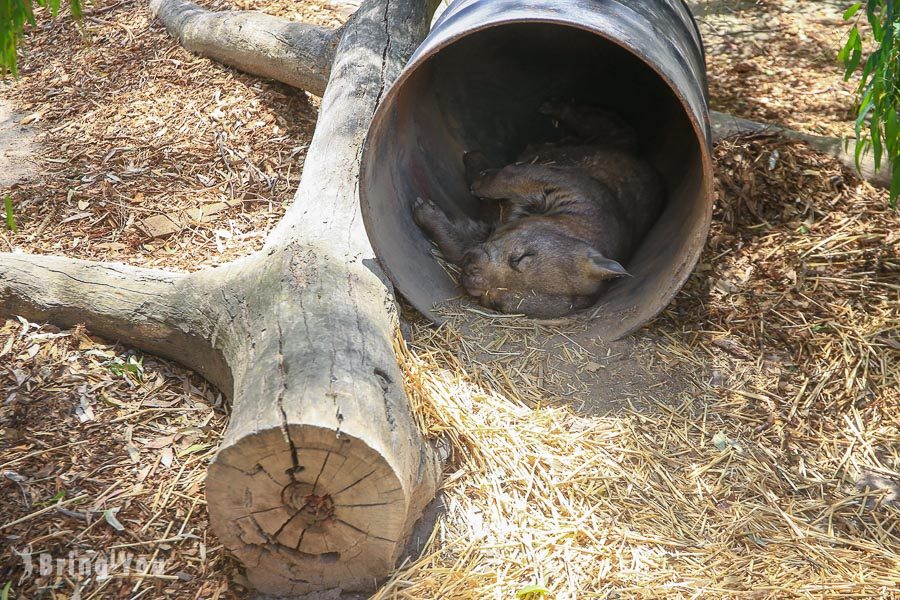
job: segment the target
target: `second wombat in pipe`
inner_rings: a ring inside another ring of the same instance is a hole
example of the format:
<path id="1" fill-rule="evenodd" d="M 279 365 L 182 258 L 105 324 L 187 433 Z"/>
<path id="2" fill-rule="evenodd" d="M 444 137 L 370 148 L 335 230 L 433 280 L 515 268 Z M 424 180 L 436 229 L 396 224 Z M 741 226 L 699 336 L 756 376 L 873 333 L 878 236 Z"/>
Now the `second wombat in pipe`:
<path id="1" fill-rule="evenodd" d="M 626 262 L 660 213 L 663 197 L 659 175 L 638 153 L 635 134 L 619 117 L 596 109 L 548 103 L 541 110 L 577 134 L 580 142 L 528 147 L 515 164 L 481 173 L 470 185 L 474 196 L 501 201 L 501 218 L 494 225 L 468 218 L 452 220 L 432 201 L 417 199 L 413 209 L 414 220 L 438 246 L 446 259 L 462 268 L 462 286 L 483 305 L 507 313 L 522 313 L 535 317 L 556 317 L 593 304 L 610 279 L 629 275 L 621 263 Z"/>

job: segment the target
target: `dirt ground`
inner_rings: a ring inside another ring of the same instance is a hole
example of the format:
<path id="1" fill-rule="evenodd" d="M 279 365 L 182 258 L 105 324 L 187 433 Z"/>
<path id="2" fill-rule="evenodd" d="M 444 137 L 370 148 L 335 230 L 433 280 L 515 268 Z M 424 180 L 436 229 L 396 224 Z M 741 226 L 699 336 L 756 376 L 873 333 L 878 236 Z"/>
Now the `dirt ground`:
<path id="1" fill-rule="evenodd" d="M 433 435 L 451 439 L 453 450 L 435 539 L 382 587 L 376 598 L 511 598 L 531 584 L 548 590 L 547 597 L 892 597 L 900 581 L 900 393 L 900 217 L 887 207 L 886 194 L 800 144 L 761 136 L 721 142 L 715 149 L 717 205 L 707 247 L 689 282 L 660 317 L 634 336 L 609 345 L 570 329 L 467 315 L 466 322 L 437 329 L 406 308 L 408 339 L 400 354 L 410 395 Z M 191 56 L 169 38 L 140 1 L 123 0 L 90 5 L 85 40 L 69 19 L 41 20 L 22 45 L 19 81 L 0 82 L 0 195 L 14 200 L 17 232 L 0 228 L 0 248 L 189 271 L 225 262 L 257 249 L 294 195 L 315 122 L 316 98 Z M 239 568 L 208 530 L 202 479 L 229 417 L 220 394 L 189 371 L 86 333 L 12 319 L 0 322 L 0 586 L 10 584 L 10 598 L 248 598 Z M 843 82 L 834 57 L 844 31 L 841 2 L 711 0 L 693 3 L 706 41 L 713 109 L 815 133 L 844 136 L 852 132 L 852 82 Z M 29 549 L 37 572 L 39 554 L 163 559 L 165 568 L 101 579 L 70 573 L 25 573 Z M 242 1 L 203 3 L 216 8 L 248 8 L 333 26 L 347 16 L 347 3 Z M 180 221 L 173 234 L 154 238 L 144 221 L 164 214 Z"/>
<path id="2" fill-rule="evenodd" d="M 33 175 L 37 169 L 33 159 L 37 151 L 33 143 L 34 131 L 27 125 L 22 125 L 22 116 L 14 112 L 7 103 L 0 99 L 0 186 L 5 188 L 15 184 L 18 180 L 27 178 Z"/>
<path id="3" fill-rule="evenodd" d="M 815 2 L 800 0 L 700 0 L 691 3 L 702 30 L 707 53 L 712 108 L 748 119 L 777 124 L 804 132 L 833 136 L 851 136 L 853 132 L 853 82 L 844 82 L 836 62 L 836 54 L 849 29 L 841 17 L 849 4 L 841 0 L 819 0 Z"/>

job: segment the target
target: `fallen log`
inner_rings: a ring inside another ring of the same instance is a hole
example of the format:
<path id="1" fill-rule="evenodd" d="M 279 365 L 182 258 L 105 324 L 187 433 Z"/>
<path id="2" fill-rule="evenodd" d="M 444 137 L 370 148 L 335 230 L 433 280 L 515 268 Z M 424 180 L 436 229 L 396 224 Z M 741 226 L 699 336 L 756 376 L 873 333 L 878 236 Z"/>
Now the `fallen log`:
<path id="1" fill-rule="evenodd" d="M 392 343 L 398 321 L 390 285 L 379 269 L 358 214 L 357 184 L 361 146 L 372 114 L 383 92 L 425 34 L 433 6 L 417 0 L 369 0 L 343 27 L 317 127 L 294 203 L 259 253 L 218 268 L 187 275 L 59 258 L 0 253 L 0 313 L 69 326 L 84 323 L 91 331 L 178 361 L 201 373 L 232 399 L 231 421 L 205 481 L 211 525 L 222 543 L 246 566 L 249 581 L 260 592 L 287 595 L 322 589 L 369 590 L 395 566 L 416 520 L 436 493 L 440 462 L 417 428 L 404 393 Z"/>
<path id="2" fill-rule="evenodd" d="M 320 96 L 324 93 L 338 41 L 342 30 L 289 21 L 254 11 L 232 11 L 210 12 L 187 0 L 150 0 L 150 9 L 175 39 L 187 50 L 252 74 L 276 80 Z"/>
<path id="3" fill-rule="evenodd" d="M 760 134 L 778 134 L 788 139 L 803 142 L 819 152 L 836 158 L 849 170 L 853 171 L 874 186 L 890 189 L 891 175 L 891 166 L 887 165 L 877 168 L 871 153 L 863 154 L 860 158 L 859 170 L 857 170 L 855 154 L 855 139 L 814 135 L 794 130 L 774 124 L 762 123 L 722 113 L 710 111 L 714 141 L 718 141 L 733 136 Z"/>

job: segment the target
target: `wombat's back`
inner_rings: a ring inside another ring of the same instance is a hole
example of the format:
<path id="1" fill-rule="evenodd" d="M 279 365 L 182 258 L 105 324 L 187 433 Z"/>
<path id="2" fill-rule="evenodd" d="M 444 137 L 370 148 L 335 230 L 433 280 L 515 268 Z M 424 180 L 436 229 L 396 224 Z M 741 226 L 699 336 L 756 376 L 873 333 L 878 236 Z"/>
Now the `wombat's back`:
<path id="1" fill-rule="evenodd" d="M 663 187 L 657 171 L 645 160 L 637 154 L 626 149 L 594 145 L 543 145 L 528 147 L 519 158 L 519 162 L 535 164 L 550 164 L 560 168 L 570 168 L 584 172 L 607 186 L 611 192 L 630 228 L 630 236 L 635 242 L 639 241 L 657 219 L 661 211 L 663 202 Z"/>

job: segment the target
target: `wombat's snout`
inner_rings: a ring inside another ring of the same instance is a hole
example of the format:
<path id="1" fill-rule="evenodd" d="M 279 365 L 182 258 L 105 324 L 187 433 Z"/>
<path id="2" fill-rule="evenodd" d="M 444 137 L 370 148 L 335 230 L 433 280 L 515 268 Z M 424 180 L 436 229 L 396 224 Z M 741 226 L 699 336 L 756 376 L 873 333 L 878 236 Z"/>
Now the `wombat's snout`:
<path id="1" fill-rule="evenodd" d="M 482 248 L 476 248 L 466 253 L 462 267 L 462 276 L 461 281 L 463 286 L 470 295 L 477 297 L 484 296 L 488 289 L 488 286 L 484 274 L 482 263 L 490 258 Z"/>
<path id="2" fill-rule="evenodd" d="M 463 286 L 470 295 L 477 297 L 483 296 L 487 291 L 488 287 L 481 273 L 476 266 L 463 271 L 462 282 Z"/>

